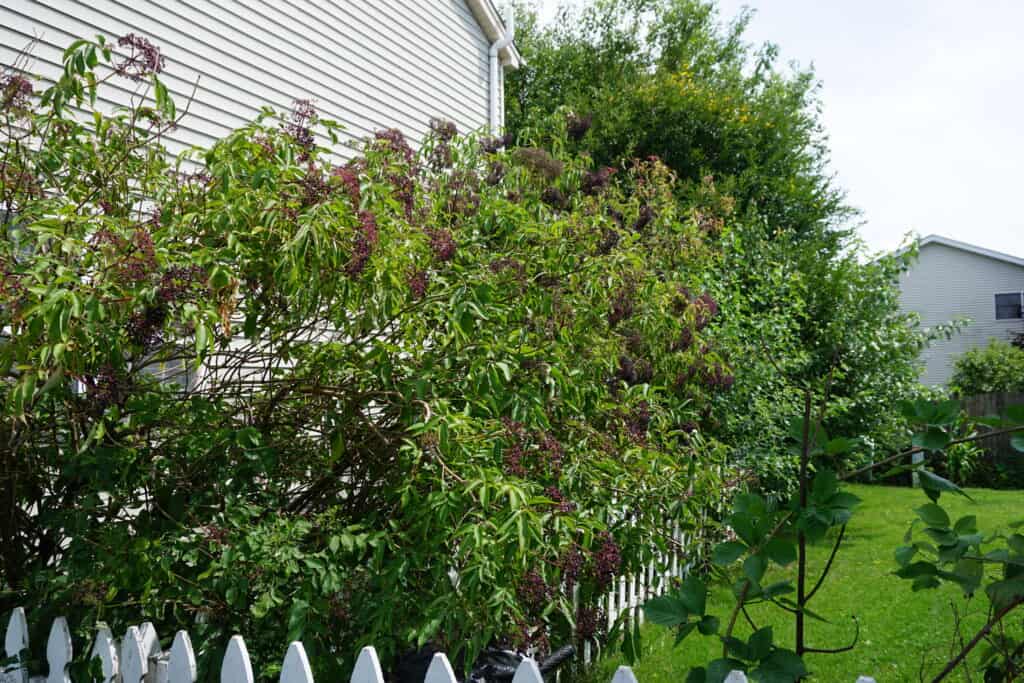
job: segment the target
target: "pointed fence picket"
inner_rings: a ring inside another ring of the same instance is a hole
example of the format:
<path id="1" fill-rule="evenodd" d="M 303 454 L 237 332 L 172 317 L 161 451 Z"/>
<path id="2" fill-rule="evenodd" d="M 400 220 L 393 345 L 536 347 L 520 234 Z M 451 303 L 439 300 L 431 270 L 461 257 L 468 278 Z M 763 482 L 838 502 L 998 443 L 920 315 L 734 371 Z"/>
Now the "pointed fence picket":
<path id="1" fill-rule="evenodd" d="M 146 622 L 138 626 L 130 626 L 118 644 L 107 627 L 98 628 L 89 656 L 99 660 L 103 683 L 195 683 L 197 676 L 196 660 L 190 638 L 185 631 L 177 631 L 169 651 L 162 652 L 158 635 L 152 623 Z M 46 648 L 48 676 L 30 676 L 23 658 L 29 646 L 29 629 L 24 609 L 19 607 L 9 617 L 4 643 L 7 665 L 0 664 L 0 683 L 72 683 L 67 669 L 73 658 L 73 643 L 66 619 L 59 616 L 52 624 Z M 235 635 L 230 639 L 220 669 L 220 683 L 254 683 L 254 674 L 243 636 Z M 293 641 L 287 648 L 279 676 L 279 683 L 314 683 L 313 672 L 303 645 Z M 363 647 L 348 683 L 384 683 L 383 671 L 374 647 Z M 425 675 L 424 683 L 459 683 L 446 654 L 436 653 Z M 523 661 L 514 675 L 512 683 L 545 683 L 536 661 L 528 658 Z M 620 666 L 613 676 L 610 683 L 639 683 L 630 667 Z M 748 683 L 745 675 L 734 670 L 726 679 L 726 683 Z M 875 683 L 873 679 L 861 676 L 856 683 Z"/>

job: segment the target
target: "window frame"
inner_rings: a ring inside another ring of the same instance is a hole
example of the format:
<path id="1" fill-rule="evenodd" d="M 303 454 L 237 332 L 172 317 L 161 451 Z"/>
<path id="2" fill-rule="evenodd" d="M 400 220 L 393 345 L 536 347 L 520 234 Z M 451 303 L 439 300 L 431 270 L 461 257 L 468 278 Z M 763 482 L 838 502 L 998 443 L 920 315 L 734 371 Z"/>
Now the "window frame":
<path id="1" fill-rule="evenodd" d="M 1011 292 L 998 292 L 994 294 L 995 316 L 995 320 L 1019 320 L 1024 319 L 1024 291 Z M 1018 300 L 1017 304 L 1018 315 L 1014 316 L 1000 316 L 1000 310 L 999 297 L 1006 297 L 1016 295 Z"/>

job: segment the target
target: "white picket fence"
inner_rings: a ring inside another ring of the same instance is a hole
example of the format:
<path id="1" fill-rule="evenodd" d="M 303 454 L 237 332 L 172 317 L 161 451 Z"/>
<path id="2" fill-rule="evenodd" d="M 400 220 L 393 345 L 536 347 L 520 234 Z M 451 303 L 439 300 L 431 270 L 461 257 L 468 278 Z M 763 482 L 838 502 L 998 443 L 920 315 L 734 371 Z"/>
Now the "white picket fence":
<path id="1" fill-rule="evenodd" d="M 190 638 L 185 631 L 178 631 L 168 652 L 162 651 L 156 631 L 150 622 L 131 627 L 119 642 L 106 627 L 99 629 L 90 651 L 91 657 L 99 659 L 104 683 L 194 683 L 197 677 L 196 658 Z M 13 611 L 6 630 L 5 647 L 7 658 L 15 661 L 0 670 L 0 683 L 71 683 L 68 671 L 74 652 L 70 631 L 65 617 L 56 618 L 50 630 L 46 650 L 47 676 L 32 676 L 19 659 L 28 646 L 28 626 L 24 610 L 19 607 Z M 243 637 L 236 635 L 230 639 L 220 669 L 220 683 L 254 683 L 254 674 Z M 292 642 L 286 651 L 279 679 L 281 683 L 313 683 L 314 679 L 304 647 L 300 642 Z M 360 652 L 349 683 L 384 683 L 383 674 L 375 648 L 367 647 Z M 423 683 L 457 683 L 457 679 L 445 653 L 434 654 Z M 545 683 L 535 660 L 525 659 L 519 667 L 512 683 Z M 638 683 L 629 667 L 620 667 L 613 676 L 612 683 Z"/>
<path id="2" fill-rule="evenodd" d="M 177 631 L 169 651 L 163 652 L 153 623 L 147 622 L 137 626 L 131 626 L 120 640 L 114 638 L 109 629 L 100 627 L 94 639 L 89 658 L 99 659 L 103 683 L 195 683 L 197 676 L 196 658 L 189 635 L 184 631 Z M 0 683 L 72 683 L 68 671 L 74 652 L 70 631 L 65 617 L 54 619 L 46 646 L 47 676 L 32 676 L 21 659 L 29 644 L 29 630 L 24 609 L 18 608 L 12 612 L 6 631 L 5 642 L 6 659 L 14 662 L 0 667 Z M 221 664 L 220 683 L 254 683 L 254 675 L 247 648 L 241 635 L 231 637 Z M 313 675 L 303 644 L 293 641 L 286 651 L 279 678 L 280 683 L 314 683 Z M 374 647 L 365 647 L 361 651 L 348 683 L 384 683 L 383 672 Z M 445 653 L 436 653 L 424 677 L 424 683 L 459 683 Z M 533 659 L 525 659 L 515 673 L 512 683 L 545 683 L 537 664 Z M 629 667 L 619 666 L 610 683 L 639 683 Z M 732 671 L 724 683 L 749 683 L 742 672 Z M 875 679 L 861 676 L 856 683 L 875 683 Z"/>

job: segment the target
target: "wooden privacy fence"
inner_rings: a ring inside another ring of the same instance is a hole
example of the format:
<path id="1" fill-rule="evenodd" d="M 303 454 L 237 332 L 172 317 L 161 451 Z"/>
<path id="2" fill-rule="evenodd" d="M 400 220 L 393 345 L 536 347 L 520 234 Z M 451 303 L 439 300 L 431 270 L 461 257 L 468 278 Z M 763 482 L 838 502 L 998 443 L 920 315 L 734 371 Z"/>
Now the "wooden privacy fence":
<path id="1" fill-rule="evenodd" d="M 98 629 L 89 657 L 99 660 L 103 683 L 194 683 L 197 676 L 196 659 L 190 638 L 184 630 L 176 633 L 169 651 L 163 652 L 153 624 L 146 622 L 139 626 L 131 626 L 118 642 L 107 628 Z M 13 611 L 8 624 L 5 639 L 6 656 L 12 663 L 0 668 L 0 683 L 71 683 L 68 671 L 74 651 L 66 618 L 59 617 L 52 623 L 46 648 L 47 676 L 30 676 L 21 658 L 28 645 L 28 628 L 24 609 L 18 608 Z M 245 642 L 240 635 L 231 637 L 221 664 L 220 683 L 253 683 L 254 675 Z M 312 672 L 303 644 L 293 641 L 287 649 L 279 678 L 281 683 L 314 683 Z M 374 647 L 364 647 L 349 678 L 350 683 L 384 683 L 383 673 Z M 445 654 L 438 653 L 433 656 L 423 683 L 457 683 L 457 678 Z M 545 683 L 535 660 L 525 659 L 514 674 L 513 683 Z M 620 667 L 613 676 L 612 683 L 638 683 L 629 667 Z"/>

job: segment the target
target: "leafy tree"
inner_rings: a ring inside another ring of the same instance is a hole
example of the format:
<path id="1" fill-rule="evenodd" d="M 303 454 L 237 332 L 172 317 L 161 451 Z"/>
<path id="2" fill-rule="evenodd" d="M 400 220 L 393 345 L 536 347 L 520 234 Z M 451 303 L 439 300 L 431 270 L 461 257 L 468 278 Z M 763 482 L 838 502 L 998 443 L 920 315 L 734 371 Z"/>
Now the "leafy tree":
<path id="1" fill-rule="evenodd" d="M 101 619 L 116 630 L 141 619 L 191 631 L 202 642 L 201 677 L 215 678 L 217 658 L 230 634 L 246 633 L 260 677 L 272 678 L 282 643 L 301 637 L 320 676 L 336 676 L 351 665 L 359 645 L 373 642 L 387 661 L 430 641 L 469 662 L 490 643 L 544 649 L 549 639 L 601 638 L 600 598 L 620 573 L 646 567 L 676 521 L 687 528 L 720 496 L 721 448 L 692 427 L 700 414 L 732 381 L 727 359 L 705 343 L 720 306 L 707 291 L 721 250 L 693 212 L 714 213 L 716 207 L 680 204 L 675 174 L 659 160 L 639 160 L 610 172 L 566 142 L 562 116 L 513 141 L 459 137 L 451 124 L 439 120 L 423 149 L 414 153 L 398 130 L 382 131 L 366 142 L 360 156 L 340 166 L 329 145 L 337 127 L 304 101 L 283 118 L 270 112 L 207 149 L 170 157 L 159 141 L 181 117 L 160 80 L 163 57 L 150 42 L 130 35 L 115 49 L 103 40 L 77 42 L 66 51 L 64 76 L 42 94 L 18 68 L 3 71 L 0 197 L 9 228 L 0 250 L 0 499 L 0 610 L 24 603 L 38 625 L 60 612 L 84 628 Z M 141 88 L 137 105 L 110 113 L 97 106 L 97 92 L 126 77 Z"/>
<path id="2" fill-rule="evenodd" d="M 755 49 L 743 40 L 749 12 L 723 25 L 713 2 L 702 0 L 608 0 L 588 4 L 576 14 L 568 10 L 551 26 L 540 26 L 530 9 L 522 9 L 519 45 L 528 65 L 510 77 L 510 127 L 526 132 L 557 106 L 567 107 L 576 144 L 600 163 L 615 165 L 625 158 L 657 156 L 681 178 L 676 192 L 683 206 L 716 206 L 717 212 L 699 211 L 694 217 L 716 240 L 722 252 L 712 289 L 724 306 L 714 342 L 722 354 L 735 360 L 735 390 L 718 398 L 700 423 L 733 449 L 768 489 L 795 485 L 795 461 L 784 446 L 787 413 L 799 412 L 802 389 L 812 384 L 829 393 L 827 422 L 830 430 L 861 435 L 851 458 L 867 460 L 902 444 L 910 436 L 905 420 L 881 408 L 919 392 L 915 362 L 925 340 L 910 317 L 899 313 L 897 278 L 910 256 L 867 259 L 849 224 L 854 214 L 830 175 L 826 140 L 819 118 L 818 86 L 811 71 L 780 69 L 772 44 Z M 832 382 L 814 384 L 828 375 Z"/>

